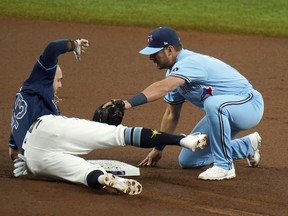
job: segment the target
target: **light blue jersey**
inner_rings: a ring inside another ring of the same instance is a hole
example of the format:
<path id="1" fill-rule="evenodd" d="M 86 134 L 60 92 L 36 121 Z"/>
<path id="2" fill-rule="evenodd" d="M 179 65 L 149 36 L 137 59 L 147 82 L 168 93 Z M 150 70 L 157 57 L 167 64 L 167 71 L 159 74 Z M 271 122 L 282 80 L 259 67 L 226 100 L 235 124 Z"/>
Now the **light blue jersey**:
<path id="1" fill-rule="evenodd" d="M 205 116 L 201 119 L 191 132 L 200 132 L 208 135 L 208 145 L 204 150 L 193 152 L 183 148 L 179 156 L 179 162 L 182 167 L 187 168 L 199 167 L 213 163 L 217 166 L 226 169 L 232 169 L 233 165 L 233 160 L 238 159 L 245 158 L 252 153 L 251 143 L 248 136 L 238 139 L 234 139 L 237 134 L 243 130 L 246 130 L 256 126 L 260 121 L 263 115 L 264 109 L 264 103 L 261 94 L 253 88 L 249 81 L 234 68 L 218 59 L 205 55 L 183 49 L 178 55 L 175 63 L 172 69 L 167 71 L 166 76 L 175 76 L 183 79 L 187 82 L 168 94 L 163 98 L 167 103 L 174 104 L 182 103 L 187 100 L 201 109 L 205 112 Z"/>
<path id="2" fill-rule="evenodd" d="M 182 78 L 187 82 L 173 91 L 166 95 L 165 100 L 170 103 L 181 103 L 187 100 L 203 110 L 203 104 L 206 99 L 211 96 L 222 95 L 238 95 L 244 93 L 251 92 L 253 89 L 251 85 L 245 77 L 241 75 L 238 71 L 229 65 L 215 58 L 183 49 L 177 57 L 176 62 L 171 70 L 167 70 L 166 76 L 173 76 Z"/>

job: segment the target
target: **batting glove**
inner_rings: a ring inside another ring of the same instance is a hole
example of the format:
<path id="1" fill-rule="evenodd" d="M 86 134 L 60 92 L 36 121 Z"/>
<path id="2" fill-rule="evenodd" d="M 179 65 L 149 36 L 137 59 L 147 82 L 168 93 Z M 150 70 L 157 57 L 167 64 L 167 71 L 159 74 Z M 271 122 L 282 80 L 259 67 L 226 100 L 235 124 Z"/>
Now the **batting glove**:
<path id="1" fill-rule="evenodd" d="M 18 158 L 14 160 L 14 168 L 13 173 L 15 177 L 18 177 L 22 175 L 27 175 L 29 172 L 26 162 L 26 157 L 21 154 L 18 154 Z"/>
<path id="2" fill-rule="evenodd" d="M 73 52 L 74 52 L 75 56 L 77 61 L 80 61 L 81 59 L 81 54 L 86 52 L 84 51 L 88 48 L 89 44 L 88 40 L 84 39 L 78 39 L 74 41 L 75 43 L 75 48 Z"/>

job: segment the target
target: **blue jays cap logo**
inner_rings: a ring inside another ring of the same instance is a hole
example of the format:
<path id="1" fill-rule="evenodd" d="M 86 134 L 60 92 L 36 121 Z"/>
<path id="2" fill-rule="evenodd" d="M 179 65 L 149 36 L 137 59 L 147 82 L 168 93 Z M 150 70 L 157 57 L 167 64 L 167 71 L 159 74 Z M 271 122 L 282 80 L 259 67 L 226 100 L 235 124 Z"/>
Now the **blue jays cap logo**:
<path id="1" fill-rule="evenodd" d="M 153 40 L 153 39 L 152 35 L 148 35 L 148 40 L 147 38 L 148 44 L 152 42 Z"/>

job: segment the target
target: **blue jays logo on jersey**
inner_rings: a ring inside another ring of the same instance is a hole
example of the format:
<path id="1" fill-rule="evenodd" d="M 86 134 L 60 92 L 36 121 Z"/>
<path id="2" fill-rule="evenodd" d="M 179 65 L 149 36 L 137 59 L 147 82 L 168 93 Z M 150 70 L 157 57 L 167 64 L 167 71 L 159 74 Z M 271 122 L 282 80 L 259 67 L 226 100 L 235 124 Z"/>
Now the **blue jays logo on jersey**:
<path id="1" fill-rule="evenodd" d="M 201 101 L 202 101 L 208 97 L 213 95 L 213 88 L 209 86 L 210 87 L 204 87 L 202 88 Z"/>

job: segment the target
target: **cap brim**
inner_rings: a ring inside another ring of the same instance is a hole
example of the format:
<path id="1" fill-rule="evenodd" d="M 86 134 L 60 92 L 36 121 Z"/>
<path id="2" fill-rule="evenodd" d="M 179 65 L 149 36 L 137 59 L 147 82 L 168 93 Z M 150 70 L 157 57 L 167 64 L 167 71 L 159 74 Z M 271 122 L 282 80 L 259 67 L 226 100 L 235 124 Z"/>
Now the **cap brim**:
<path id="1" fill-rule="evenodd" d="M 151 55 L 156 53 L 163 49 L 163 47 L 159 48 L 155 48 L 147 47 L 139 51 L 140 54 L 147 55 Z"/>

